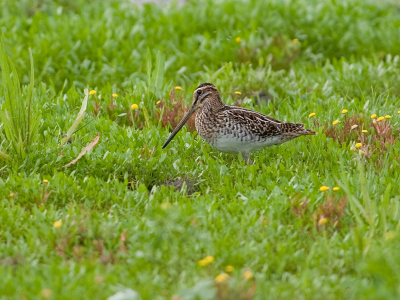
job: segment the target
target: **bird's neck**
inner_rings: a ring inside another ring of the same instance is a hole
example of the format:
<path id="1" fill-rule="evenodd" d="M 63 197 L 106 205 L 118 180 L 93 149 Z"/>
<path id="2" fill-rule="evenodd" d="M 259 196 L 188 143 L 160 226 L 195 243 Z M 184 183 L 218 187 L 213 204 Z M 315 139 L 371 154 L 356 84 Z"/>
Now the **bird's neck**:
<path id="1" fill-rule="evenodd" d="M 199 113 L 203 114 L 207 116 L 211 116 L 216 114 L 219 111 L 224 108 L 225 105 L 224 104 L 221 100 L 219 96 L 218 95 L 207 101 L 205 102 Z"/>

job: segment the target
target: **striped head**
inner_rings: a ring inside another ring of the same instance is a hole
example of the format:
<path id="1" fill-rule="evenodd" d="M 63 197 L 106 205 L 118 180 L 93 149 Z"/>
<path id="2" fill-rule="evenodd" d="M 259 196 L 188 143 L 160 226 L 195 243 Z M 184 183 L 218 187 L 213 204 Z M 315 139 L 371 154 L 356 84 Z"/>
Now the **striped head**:
<path id="1" fill-rule="evenodd" d="M 204 105 L 205 103 L 209 102 L 213 102 L 216 100 L 219 102 L 221 102 L 218 90 L 217 89 L 213 84 L 209 83 L 201 83 L 195 90 L 193 94 L 193 98 L 192 107 L 194 107 L 197 111 L 197 109 L 201 109 Z"/>
<path id="2" fill-rule="evenodd" d="M 184 117 L 173 131 L 163 146 L 164 149 L 174 137 L 184 125 L 187 121 L 198 109 L 202 109 L 204 106 L 219 107 L 224 106 L 220 98 L 219 93 L 217 89 L 213 84 L 209 83 L 201 83 L 195 90 L 193 94 L 193 99 L 192 106 Z"/>

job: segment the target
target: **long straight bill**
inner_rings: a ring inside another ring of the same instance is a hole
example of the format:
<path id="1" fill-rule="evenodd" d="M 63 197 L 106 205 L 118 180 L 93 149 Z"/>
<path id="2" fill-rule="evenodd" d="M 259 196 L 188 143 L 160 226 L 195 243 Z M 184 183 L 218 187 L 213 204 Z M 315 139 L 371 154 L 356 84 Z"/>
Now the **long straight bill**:
<path id="1" fill-rule="evenodd" d="M 185 116 L 184 117 L 179 123 L 173 131 L 165 143 L 162 148 L 164 149 L 174 137 L 184 125 L 187 121 L 193 114 L 196 110 L 197 109 L 192 106 Z"/>

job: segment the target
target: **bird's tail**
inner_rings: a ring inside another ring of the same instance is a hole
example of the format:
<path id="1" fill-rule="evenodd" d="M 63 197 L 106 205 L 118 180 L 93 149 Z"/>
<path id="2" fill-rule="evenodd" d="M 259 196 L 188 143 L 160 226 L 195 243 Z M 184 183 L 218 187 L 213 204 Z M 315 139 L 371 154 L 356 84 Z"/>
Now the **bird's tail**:
<path id="1" fill-rule="evenodd" d="M 284 123 L 283 122 L 282 127 L 283 132 L 288 134 L 289 135 L 297 136 L 308 135 L 317 135 L 317 132 L 307 129 L 305 129 L 305 125 L 304 124 Z"/>
<path id="2" fill-rule="evenodd" d="M 317 135 L 318 133 L 312 130 L 306 129 L 305 130 L 305 135 Z"/>

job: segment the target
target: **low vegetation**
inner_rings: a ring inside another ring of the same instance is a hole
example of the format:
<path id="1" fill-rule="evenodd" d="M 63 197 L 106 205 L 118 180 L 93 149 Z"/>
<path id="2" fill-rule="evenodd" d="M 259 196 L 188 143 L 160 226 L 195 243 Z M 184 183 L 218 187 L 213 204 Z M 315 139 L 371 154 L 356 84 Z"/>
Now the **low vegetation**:
<path id="1" fill-rule="evenodd" d="M 0 299 L 165 299 L 182 300 L 331 299 L 397 299 L 400 295 L 400 221 L 400 198 L 397 187 L 400 180 L 400 88 L 399 3 L 392 1 L 320 1 L 308 0 L 286 1 L 190 1 L 183 5 L 136 5 L 130 1 L 38 0 L 1 1 L 0 9 L 3 43 L 1 48 L 0 129 Z M 219 89 L 223 102 L 262 112 L 280 120 L 302 123 L 319 134 L 298 139 L 253 153 L 254 164 L 248 167 L 240 157 L 215 151 L 196 134 L 193 117 L 166 149 L 161 148 L 170 131 L 190 107 L 193 91 L 200 82 L 212 82 Z"/>

